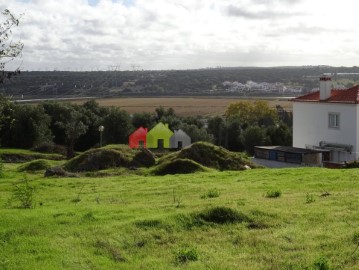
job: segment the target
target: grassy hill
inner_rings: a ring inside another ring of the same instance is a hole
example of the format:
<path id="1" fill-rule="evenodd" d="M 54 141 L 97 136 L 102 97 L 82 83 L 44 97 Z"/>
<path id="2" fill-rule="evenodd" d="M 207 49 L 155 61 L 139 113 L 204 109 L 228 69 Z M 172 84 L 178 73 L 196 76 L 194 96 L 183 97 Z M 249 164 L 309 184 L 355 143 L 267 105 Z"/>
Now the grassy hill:
<path id="1" fill-rule="evenodd" d="M 20 164 L 5 164 L 5 172 L 0 181 L 0 269 L 189 269 L 359 269 L 359 221 L 358 217 L 359 203 L 359 169 L 343 170 L 332 170 L 319 168 L 246 170 L 242 171 L 206 172 L 182 175 L 142 176 L 123 171 L 122 175 L 108 177 L 44 178 L 41 172 L 28 174 L 17 170 Z M 19 199 L 27 192 L 33 193 L 34 208 L 29 209 L 19 209 Z M 26 177 L 27 182 L 18 182 Z"/>

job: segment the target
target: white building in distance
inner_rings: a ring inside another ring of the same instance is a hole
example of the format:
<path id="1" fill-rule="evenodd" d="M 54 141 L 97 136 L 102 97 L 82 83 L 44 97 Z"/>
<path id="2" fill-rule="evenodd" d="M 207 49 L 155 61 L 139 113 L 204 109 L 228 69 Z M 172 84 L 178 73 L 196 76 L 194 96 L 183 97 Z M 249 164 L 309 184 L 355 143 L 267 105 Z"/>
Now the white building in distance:
<path id="1" fill-rule="evenodd" d="M 326 76 L 320 77 L 320 90 L 294 99 L 293 100 L 293 146 L 295 147 L 316 149 L 328 151 L 326 159 L 335 162 L 342 162 L 356 160 L 359 158 L 359 85 L 353 87 L 348 89 L 332 89 L 331 77 Z"/>

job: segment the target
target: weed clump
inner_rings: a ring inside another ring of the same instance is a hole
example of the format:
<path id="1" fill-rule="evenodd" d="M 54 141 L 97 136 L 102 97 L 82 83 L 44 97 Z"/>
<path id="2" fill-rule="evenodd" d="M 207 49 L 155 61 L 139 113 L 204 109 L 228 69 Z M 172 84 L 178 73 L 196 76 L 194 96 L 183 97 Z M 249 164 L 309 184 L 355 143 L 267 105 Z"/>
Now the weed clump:
<path id="1" fill-rule="evenodd" d="M 207 171 L 209 170 L 196 162 L 192 160 L 186 159 L 176 159 L 166 162 L 162 163 L 155 167 L 152 172 L 156 175 L 177 174 L 185 174 L 197 172 L 202 172 Z"/>
<path id="2" fill-rule="evenodd" d="M 222 147 L 216 146 L 210 143 L 204 142 L 196 142 L 188 147 L 181 150 L 177 152 L 167 155 L 163 157 L 159 160 L 159 164 L 177 160 L 178 159 L 188 159 L 196 162 L 204 166 L 212 168 L 219 170 L 242 170 L 246 169 L 245 165 L 252 167 L 256 167 L 249 160 L 245 155 L 231 152 Z"/>
<path id="3" fill-rule="evenodd" d="M 191 261 L 197 261 L 199 256 L 197 249 L 193 247 L 182 247 L 175 252 L 175 260 L 176 264 L 185 264 Z"/>
<path id="4" fill-rule="evenodd" d="M 197 214 L 196 218 L 204 221 L 207 222 L 219 224 L 237 223 L 244 222 L 249 222 L 252 220 L 244 214 L 230 208 L 226 207 L 215 207 L 203 211 Z"/>
<path id="5" fill-rule="evenodd" d="M 19 165 L 18 171 L 22 172 L 26 171 L 27 172 L 32 172 L 41 170 L 45 170 L 51 167 L 51 165 L 48 160 L 42 159 L 39 159 L 31 161 L 25 163 L 20 166 Z"/>
<path id="6" fill-rule="evenodd" d="M 216 188 L 209 190 L 205 193 L 202 195 L 201 196 L 202 199 L 212 198 L 216 198 L 220 196 L 220 191 Z"/>
<path id="7" fill-rule="evenodd" d="M 269 190 L 271 191 L 267 191 L 266 196 L 268 198 L 279 198 L 281 195 L 282 194 L 281 191 L 277 190 Z"/>

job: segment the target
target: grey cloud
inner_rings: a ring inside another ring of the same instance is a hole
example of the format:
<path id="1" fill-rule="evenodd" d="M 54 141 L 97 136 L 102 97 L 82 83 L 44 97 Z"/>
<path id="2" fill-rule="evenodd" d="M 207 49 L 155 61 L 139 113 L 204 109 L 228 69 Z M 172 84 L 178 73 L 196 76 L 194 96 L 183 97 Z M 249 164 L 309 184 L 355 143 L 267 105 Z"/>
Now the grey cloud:
<path id="1" fill-rule="evenodd" d="M 303 2 L 303 0 L 252 0 L 252 3 L 255 4 L 265 4 L 269 5 L 278 4 L 285 4 L 289 5 L 296 4 Z"/>
<path id="2" fill-rule="evenodd" d="M 243 8 L 231 5 L 227 7 L 226 12 L 229 16 L 242 18 L 258 20 L 269 19 L 277 18 L 290 17 L 299 15 L 301 15 L 297 13 L 285 12 L 278 12 L 270 10 L 260 11 L 257 12 L 249 11 Z"/>
<path id="3" fill-rule="evenodd" d="M 300 26 L 282 28 L 278 28 L 274 31 L 270 33 L 265 34 L 266 37 L 279 37 L 289 35 L 316 35 L 328 33 L 336 33 L 339 31 L 343 32 L 343 30 L 334 29 L 330 28 L 319 27 L 303 25 L 298 25 Z"/>

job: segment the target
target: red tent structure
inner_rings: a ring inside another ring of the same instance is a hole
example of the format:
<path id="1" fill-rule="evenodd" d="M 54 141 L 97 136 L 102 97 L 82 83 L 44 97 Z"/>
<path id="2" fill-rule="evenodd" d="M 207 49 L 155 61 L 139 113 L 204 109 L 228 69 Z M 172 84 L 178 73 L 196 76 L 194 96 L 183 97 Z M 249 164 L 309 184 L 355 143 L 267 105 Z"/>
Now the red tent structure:
<path id="1" fill-rule="evenodd" d="M 129 137 L 129 147 L 132 148 L 146 148 L 146 138 L 148 130 L 147 128 L 139 127 L 137 130 L 132 133 Z"/>

